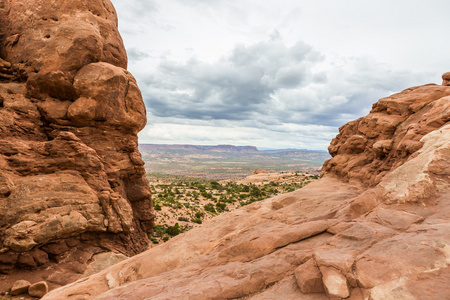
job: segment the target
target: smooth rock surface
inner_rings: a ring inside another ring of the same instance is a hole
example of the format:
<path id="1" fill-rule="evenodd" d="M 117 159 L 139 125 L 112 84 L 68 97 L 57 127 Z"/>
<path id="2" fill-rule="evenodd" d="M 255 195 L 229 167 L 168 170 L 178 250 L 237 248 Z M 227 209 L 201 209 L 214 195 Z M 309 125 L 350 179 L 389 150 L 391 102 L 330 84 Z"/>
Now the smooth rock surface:
<path id="1" fill-rule="evenodd" d="M 321 271 L 323 278 L 323 284 L 326 292 L 330 299 L 340 299 L 347 298 L 350 294 L 349 288 L 348 286 L 346 277 L 339 271 L 332 267 L 322 267 L 320 271 Z"/>

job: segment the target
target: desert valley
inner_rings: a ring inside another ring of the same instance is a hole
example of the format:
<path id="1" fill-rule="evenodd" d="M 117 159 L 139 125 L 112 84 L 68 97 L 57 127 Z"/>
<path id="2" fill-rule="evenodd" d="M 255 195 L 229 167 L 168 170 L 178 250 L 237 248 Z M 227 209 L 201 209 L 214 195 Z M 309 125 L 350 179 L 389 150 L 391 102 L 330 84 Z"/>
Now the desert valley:
<path id="1" fill-rule="evenodd" d="M 73 1 L 51 0 L 0 0 L 0 299 L 86 300 L 91 299 L 294 299 L 316 300 L 327 299 L 372 300 L 401 299 L 450 299 L 450 95 L 450 73 L 442 74 L 442 82 L 412 87 L 377 100 L 369 113 L 342 126 L 328 148 L 328 152 L 300 150 L 262 152 L 254 147 L 139 144 L 137 135 L 146 125 L 146 107 L 136 79 L 127 69 L 128 58 L 118 27 L 117 12 L 109 0 Z"/>

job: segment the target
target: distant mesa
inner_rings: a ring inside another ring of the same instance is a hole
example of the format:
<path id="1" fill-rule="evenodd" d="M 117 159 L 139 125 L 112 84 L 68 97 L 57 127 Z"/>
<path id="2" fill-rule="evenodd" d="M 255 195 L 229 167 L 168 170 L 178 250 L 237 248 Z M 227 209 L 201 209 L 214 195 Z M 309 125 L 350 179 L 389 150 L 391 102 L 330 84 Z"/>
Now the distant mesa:
<path id="1" fill-rule="evenodd" d="M 245 153 L 256 152 L 260 151 L 254 146 L 242 146 L 226 145 L 206 146 L 198 145 L 176 144 L 172 145 L 168 144 L 139 144 L 139 148 L 143 150 L 191 150 L 202 151 L 225 152 L 241 152 Z"/>
<path id="2" fill-rule="evenodd" d="M 328 153 L 327 151 L 323 150 L 312 150 L 301 148 L 303 149 L 290 148 L 286 148 L 288 149 L 263 149 L 262 151 L 266 152 L 267 153 L 272 153 L 289 152 L 324 152 Z"/>

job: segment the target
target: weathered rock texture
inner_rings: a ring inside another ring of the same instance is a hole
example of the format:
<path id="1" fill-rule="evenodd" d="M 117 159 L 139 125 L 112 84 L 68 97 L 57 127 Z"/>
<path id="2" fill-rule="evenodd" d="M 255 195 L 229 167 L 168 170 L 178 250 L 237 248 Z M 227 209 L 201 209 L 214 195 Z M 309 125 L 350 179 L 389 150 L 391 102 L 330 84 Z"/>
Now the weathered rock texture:
<path id="1" fill-rule="evenodd" d="M 338 136 L 330 143 L 329 152 L 334 157 L 323 165 L 323 173 L 331 173 L 344 180 L 357 180 L 367 185 L 373 186 L 381 182 L 384 176 L 406 162 L 425 144 L 421 139 L 428 133 L 441 127 L 450 120 L 450 109 L 448 105 L 450 98 L 450 86 L 426 85 L 411 88 L 386 98 L 381 99 L 373 105 L 371 113 L 367 116 L 348 123 L 341 127 Z"/>
<path id="2" fill-rule="evenodd" d="M 0 0 L 0 245 L 0 273 L 9 273 L 15 268 L 47 268 L 50 262 L 67 263 L 73 269 L 46 281 L 64 284 L 81 276 L 91 255 L 108 249 L 128 255 L 134 255 L 146 249 L 148 244 L 147 235 L 152 230 L 154 214 L 142 159 L 137 148 L 137 134 L 146 124 L 145 106 L 135 80 L 126 69 L 127 57 L 117 26 L 116 12 L 109 0 L 94 1 L 30 0 Z"/>
<path id="3" fill-rule="evenodd" d="M 197 228 L 178 236 L 163 244 L 124 261 L 101 272 L 49 293 L 43 299 L 241 299 L 369 299 L 374 300 L 397 299 L 449 299 L 450 293 L 450 148 L 450 86 L 427 85 L 410 89 L 378 101 L 369 115 L 345 125 L 329 147 L 333 158 L 325 164 L 322 178 L 299 190 L 249 205 L 237 210 L 217 217 Z"/>

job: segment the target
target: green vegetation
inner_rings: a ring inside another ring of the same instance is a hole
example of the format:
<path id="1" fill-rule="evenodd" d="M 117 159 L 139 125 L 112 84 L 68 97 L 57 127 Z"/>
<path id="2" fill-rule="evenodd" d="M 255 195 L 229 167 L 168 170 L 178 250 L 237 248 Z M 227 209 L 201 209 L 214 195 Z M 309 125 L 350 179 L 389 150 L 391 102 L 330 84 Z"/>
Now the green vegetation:
<path id="1" fill-rule="evenodd" d="M 286 173 L 285 177 L 283 173 L 281 182 L 270 182 L 242 184 L 237 180 L 220 181 L 180 176 L 153 174 L 148 174 L 151 184 L 153 204 L 157 212 L 156 223 L 151 241 L 155 244 L 169 240 L 170 238 L 190 229 L 219 214 L 265 199 L 301 188 L 308 183 L 318 178 L 317 175 Z"/>
<path id="2" fill-rule="evenodd" d="M 151 235 L 150 240 L 154 243 L 159 243 L 159 238 L 165 241 L 166 241 L 171 237 L 173 237 L 183 232 L 192 228 L 191 226 L 182 226 L 178 224 L 180 223 L 175 223 L 175 225 L 171 226 L 169 226 L 165 224 L 161 225 L 157 225 L 154 227 L 154 231 L 152 237 Z"/>

